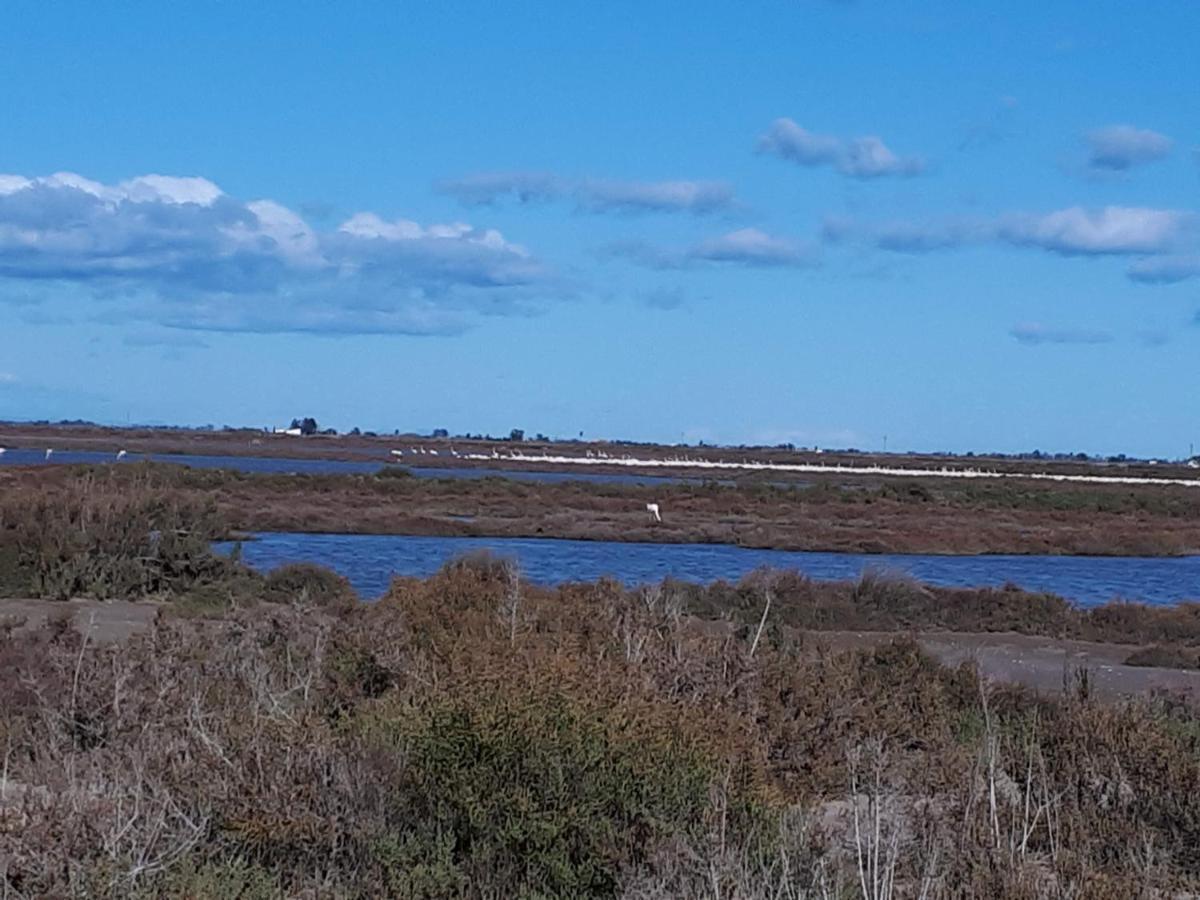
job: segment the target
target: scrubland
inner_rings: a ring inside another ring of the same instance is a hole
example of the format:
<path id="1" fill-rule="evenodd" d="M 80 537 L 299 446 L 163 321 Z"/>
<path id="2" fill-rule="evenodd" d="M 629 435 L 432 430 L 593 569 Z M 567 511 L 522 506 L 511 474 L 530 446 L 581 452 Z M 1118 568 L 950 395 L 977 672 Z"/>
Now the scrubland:
<path id="1" fill-rule="evenodd" d="M 907 633 L 918 630 L 1009 631 L 1145 644 L 1147 653 L 1193 654 L 1200 645 L 1200 608 L 1116 604 L 1087 611 L 1020 590 L 948 591 L 877 576 L 837 585 L 765 570 L 734 584 L 695 586 L 669 582 L 632 590 L 607 581 L 543 588 L 523 583 L 511 564 L 485 556 L 456 561 L 426 580 L 398 579 L 379 603 L 361 604 L 338 575 L 303 565 L 260 576 L 207 550 L 229 526 L 219 500 L 136 471 L 132 476 L 79 473 L 36 496 L 16 490 L 0 500 L 0 582 L 7 594 L 140 598 L 161 610 L 148 630 L 106 643 L 56 617 L 36 628 L 9 617 L 0 624 L 0 893 L 13 897 L 538 897 L 1184 897 L 1200 891 L 1200 719 L 1191 701 L 1165 694 L 1116 700 L 1098 698 L 1086 672 L 1066 672 L 1062 691 L 1046 696 L 980 678 L 973 666 L 940 666 Z M 832 650 L 819 634 L 848 628 L 896 633 L 876 646 Z"/>
<path id="2" fill-rule="evenodd" d="M 696 601 L 671 584 L 631 591 L 606 582 L 547 590 L 523 585 L 511 566 L 486 557 L 454 563 L 425 581 L 400 579 L 376 605 L 308 588 L 300 576 L 276 598 L 201 617 L 162 614 L 149 632 L 103 646 L 56 622 L 31 632 L 12 627 L 0 642 L 0 746 L 4 747 L 0 834 L 0 879 L 11 896 L 194 896 L 1057 897 L 1179 896 L 1200 886 L 1200 729 L 1193 709 L 1168 697 L 1100 703 L 1079 675 L 1059 697 L 1042 697 L 980 680 L 970 667 L 940 667 L 903 636 L 876 648 L 837 653 L 820 650 L 764 611 L 778 584 L 770 572 L 731 590 L 748 598 L 742 615 L 711 620 L 688 612 Z"/>

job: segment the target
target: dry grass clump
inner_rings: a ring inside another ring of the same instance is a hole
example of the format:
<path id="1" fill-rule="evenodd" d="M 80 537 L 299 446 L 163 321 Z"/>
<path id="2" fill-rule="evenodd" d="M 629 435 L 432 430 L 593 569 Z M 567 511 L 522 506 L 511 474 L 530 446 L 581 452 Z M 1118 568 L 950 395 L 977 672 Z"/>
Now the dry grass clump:
<path id="1" fill-rule="evenodd" d="M 997 898 L 1173 896 L 1200 888 L 1200 721 L 1187 705 L 1154 701 L 1099 704 L 1083 679 L 1060 700 L 982 684 L 971 668 L 946 669 L 905 638 L 868 650 L 832 653 L 773 623 L 798 587 L 760 573 L 756 603 L 745 584 L 744 615 L 705 621 L 687 614 L 694 597 L 668 584 L 630 592 L 609 581 L 544 590 L 524 584 L 510 564 L 472 558 L 424 580 L 400 579 L 377 605 L 336 608 L 313 603 L 262 604 L 207 621 L 161 616 L 152 630 L 123 644 L 101 646 L 61 624 L 0 636 L 0 724 L 0 882 L 9 896 L 184 897 L 498 897 L 503 896 Z"/>

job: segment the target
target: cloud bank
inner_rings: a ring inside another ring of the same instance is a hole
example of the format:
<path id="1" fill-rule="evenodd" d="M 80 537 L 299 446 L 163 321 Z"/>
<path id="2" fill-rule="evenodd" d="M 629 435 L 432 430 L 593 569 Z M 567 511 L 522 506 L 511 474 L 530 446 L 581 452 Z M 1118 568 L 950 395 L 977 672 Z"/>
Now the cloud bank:
<path id="1" fill-rule="evenodd" d="M 870 179 L 888 176 L 912 176 L 920 174 L 925 170 L 925 162 L 917 157 L 901 157 L 896 154 L 877 136 L 866 136 L 847 139 L 814 133 L 803 128 L 790 118 L 778 118 L 758 140 L 758 152 L 770 154 L 805 167 L 829 166 L 845 176 L 860 179 Z"/>
<path id="2" fill-rule="evenodd" d="M 272 200 L 239 201 L 205 178 L 146 175 L 108 186 L 69 172 L 38 178 L 0 174 L 0 286 L 15 294 L 15 288 L 35 284 L 69 287 L 95 301 L 96 317 L 106 321 L 137 320 L 178 328 L 223 331 L 349 333 L 446 333 L 464 330 L 477 315 L 528 310 L 529 299 L 550 288 L 556 276 L 521 246 L 507 241 L 499 232 L 462 223 L 424 225 L 404 219 L 387 220 L 368 212 L 353 215 L 331 231 L 316 231 L 299 214 Z"/>
<path id="3" fill-rule="evenodd" d="M 700 215 L 725 211 L 734 207 L 736 200 L 733 188 L 725 182 L 688 180 L 644 181 L 601 179 L 572 180 L 549 173 L 527 172 L 475 173 L 460 179 L 443 181 L 436 186 L 439 192 L 453 197 L 466 206 L 492 206 L 507 198 L 523 205 L 567 199 L 575 202 L 577 209 L 597 213 L 688 213 Z"/>

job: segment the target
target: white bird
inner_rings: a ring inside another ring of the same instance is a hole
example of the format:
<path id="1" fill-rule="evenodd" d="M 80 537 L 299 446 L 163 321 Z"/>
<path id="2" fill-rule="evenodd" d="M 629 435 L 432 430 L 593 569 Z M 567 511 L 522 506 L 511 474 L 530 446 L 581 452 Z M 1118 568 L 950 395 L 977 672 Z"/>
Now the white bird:
<path id="1" fill-rule="evenodd" d="M 429 449 L 429 454 L 435 456 L 439 455 L 437 450 L 431 449 L 430 451 Z"/>
<path id="2" fill-rule="evenodd" d="M 48 460 L 50 459 L 53 452 L 53 449 L 48 448 L 45 453 L 45 459 Z"/>
<path id="3" fill-rule="evenodd" d="M 0 447 L 0 455 L 2 455 L 6 452 L 6 448 L 2 447 Z"/>
<path id="4" fill-rule="evenodd" d="M 397 449 L 390 450 L 391 455 L 398 457 L 403 457 L 405 451 Z"/>
<path id="5" fill-rule="evenodd" d="M 116 459 L 121 460 L 127 456 L 127 451 L 123 449 L 117 452 Z"/>
<path id="6" fill-rule="evenodd" d="M 661 524 L 662 519 L 661 518 L 659 504 L 655 503 L 647 503 L 646 508 L 648 512 L 652 517 L 652 520 Z"/>

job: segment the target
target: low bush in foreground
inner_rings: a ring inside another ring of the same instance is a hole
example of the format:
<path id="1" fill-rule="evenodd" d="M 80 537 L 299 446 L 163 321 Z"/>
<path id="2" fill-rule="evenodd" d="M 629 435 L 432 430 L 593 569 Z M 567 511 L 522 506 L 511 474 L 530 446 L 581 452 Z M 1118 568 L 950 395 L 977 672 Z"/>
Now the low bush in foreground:
<path id="1" fill-rule="evenodd" d="M 851 897 L 996 898 L 1182 896 L 1200 889 L 1200 722 L 1188 704 L 1163 699 L 1099 704 L 1084 679 L 1059 699 L 981 683 L 972 668 L 945 669 L 904 638 L 867 650 L 835 653 L 797 641 L 790 628 L 762 626 L 747 600 L 744 620 L 704 621 L 686 613 L 697 597 L 670 584 L 631 592 L 609 581 L 539 590 L 493 559 L 450 565 L 428 580 L 398 579 L 386 598 L 373 605 L 265 604 L 205 620 L 162 617 L 150 631 L 121 644 L 99 645 L 61 624 L 0 636 L 0 741 L 6 759 L 0 809 L 0 882 L 9 896 L 148 897 Z"/>

